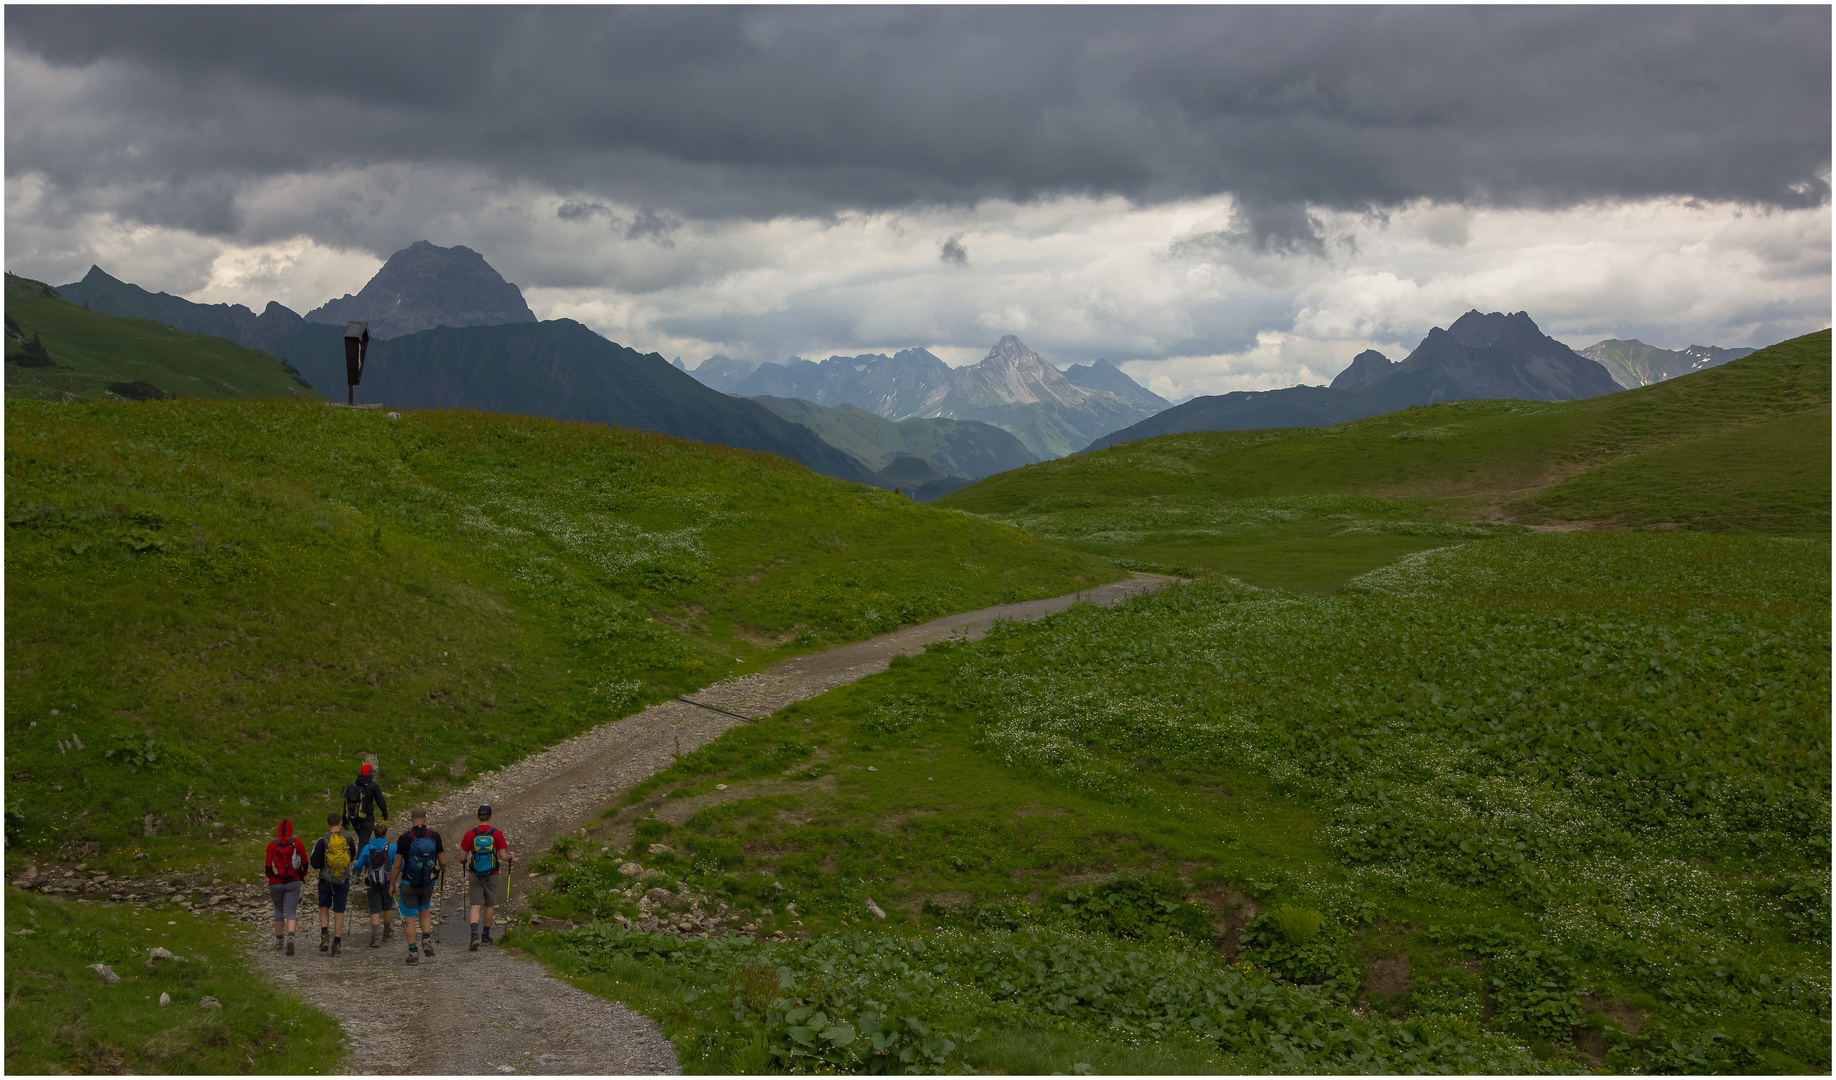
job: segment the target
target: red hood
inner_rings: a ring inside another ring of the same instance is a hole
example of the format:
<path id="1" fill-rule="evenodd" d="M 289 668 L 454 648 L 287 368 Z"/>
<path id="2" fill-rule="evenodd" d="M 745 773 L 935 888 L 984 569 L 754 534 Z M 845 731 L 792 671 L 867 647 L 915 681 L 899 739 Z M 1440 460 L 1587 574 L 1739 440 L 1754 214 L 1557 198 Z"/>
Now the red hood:
<path id="1" fill-rule="evenodd" d="M 291 841 L 293 836 L 293 827 L 290 819 L 283 819 L 277 828 L 276 838 L 277 842 L 284 845 Z"/>

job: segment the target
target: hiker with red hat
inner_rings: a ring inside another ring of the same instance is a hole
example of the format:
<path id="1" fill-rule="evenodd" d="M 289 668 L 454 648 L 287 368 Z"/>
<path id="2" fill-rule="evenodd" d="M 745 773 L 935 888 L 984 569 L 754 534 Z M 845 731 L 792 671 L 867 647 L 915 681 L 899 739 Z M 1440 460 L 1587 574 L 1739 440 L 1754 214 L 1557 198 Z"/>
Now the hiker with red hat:
<path id="1" fill-rule="evenodd" d="M 368 763 L 362 763 L 357 779 L 345 787 L 343 795 L 344 805 L 343 809 L 344 825 L 361 843 L 372 836 L 374 826 L 379 819 L 386 823 L 389 816 L 385 797 L 376 779 L 374 767 Z"/>
<path id="2" fill-rule="evenodd" d="M 275 839 L 267 844 L 264 866 L 274 911 L 273 919 L 277 950 L 284 946 L 287 954 L 294 953 L 294 937 L 297 924 L 297 910 L 307 866 L 308 857 L 303 845 L 294 834 L 291 819 L 284 819 L 279 823 Z"/>

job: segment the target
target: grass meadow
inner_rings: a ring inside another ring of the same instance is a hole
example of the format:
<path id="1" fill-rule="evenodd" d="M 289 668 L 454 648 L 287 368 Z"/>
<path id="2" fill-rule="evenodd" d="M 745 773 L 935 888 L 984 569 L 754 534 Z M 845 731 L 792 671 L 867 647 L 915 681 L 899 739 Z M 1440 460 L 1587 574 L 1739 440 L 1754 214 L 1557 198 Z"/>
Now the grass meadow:
<path id="1" fill-rule="evenodd" d="M 876 1070 L 936 1032 L 934 1066 L 1026 1071 L 1081 1064 L 1097 1071 L 1826 1071 L 1829 1066 L 1829 546 L 1827 540 L 1580 532 L 1531 535 L 1444 547 L 1362 576 L 1333 597 L 1257 589 L 1220 576 L 1108 610 L 1084 604 L 1038 625 L 1005 625 L 978 644 L 948 646 L 726 736 L 654 778 L 629 801 L 663 807 L 636 820 L 634 852 L 662 842 L 677 854 L 638 858 L 789 929 L 788 902 L 812 943 L 675 942 L 605 924 L 520 938 L 585 985 L 650 1011 L 673 1030 L 688 1066 L 709 1072 L 789 1067 Z M 615 859 L 574 848 L 557 873 L 549 911 L 574 917 L 634 913 Z M 717 782 L 740 794 L 670 825 L 669 800 L 712 796 Z M 877 1055 L 860 1033 L 892 1024 L 901 1039 Z M 781 786 L 749 798 L 746 785 L 770 777 Z M 893 915 L 885 924 L 867 914 L 869 898 Z"/>

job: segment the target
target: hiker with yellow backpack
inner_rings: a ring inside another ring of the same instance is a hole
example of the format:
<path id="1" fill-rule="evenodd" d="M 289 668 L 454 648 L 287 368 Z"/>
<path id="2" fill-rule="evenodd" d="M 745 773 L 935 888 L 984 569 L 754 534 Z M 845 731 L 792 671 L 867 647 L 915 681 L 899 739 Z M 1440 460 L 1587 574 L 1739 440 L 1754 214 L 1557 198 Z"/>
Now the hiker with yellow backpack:
<path id="1" fill-rule="evenodd" d="M 310 866 L 319 871 L 318 885 L 319 923 L 321 934 L 320 951 L 336 956 L 340 954 L 342 932 L 351 884 L 351 871 L 359 853 L 356 842 L 342 831 L 343 815 L 333 811 L 327 816 L 328 832 L 315 843 L 309 859 Z"/>

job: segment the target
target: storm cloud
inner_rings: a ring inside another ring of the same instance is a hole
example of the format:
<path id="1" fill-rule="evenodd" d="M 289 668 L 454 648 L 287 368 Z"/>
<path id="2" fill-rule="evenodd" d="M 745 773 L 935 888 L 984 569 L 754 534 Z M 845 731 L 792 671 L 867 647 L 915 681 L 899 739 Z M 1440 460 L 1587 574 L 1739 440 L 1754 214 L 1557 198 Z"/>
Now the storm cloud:
<path id="1" fill-rule="evenodd" d="M 555 312 L 602 313 L 596 328 L 718 326 L 743 337 L 752 310 L 762 348 L 809 347 L 877 325 L 975 326 L 1028 315 L 1024 297 L 1002 310 L 893 316 L 846 307 L 873 283 L 834 280 L 820 265 L 844 262 L 885 278 L 881 256 L 824 249 L 819 239 L 907 251 L 935 300 L 1008 294 L 987 284 L 1024 235 L 987 236 L 988 208 L 1056 206 L 1088 225 L 1088 206 L 1152 218 L 1156 232 L 1136 232 L 1146 264 L 1226 267 L 1217 290 L 1166 309 L 1177 327 L 1077 345 L 1078 359 L 1177 338 L 1191 355 L 1253 349 L 1263 329 L 1238 323 L 1216 338 L 1203 312 L 1241 306 L 1289 331 L 1308 303 L 1296 291 L 1405 218 L 1441 251 L 1465 251 L 1478 215 L 1591 213 L 1608 206 L 1700 206 L 1717 223 L 1736 213 L 1801 215 L 1829 246 L 1831 18 L 1829 7 L 766 7 L 7 7 L 6 156 L 9 268 L 73 274 L 112 251 L 168 275 L 147 285 L 195 294 L 225 285 L 225 263 L 267 268 L 241 281 L 278 281 L 276 266 L 312 264 L 334 296 L 363 283 L 331 281 L 418 239 L 471 245 Z M 698 288 L 727 290 L 720 304 L 693 301 L 634 324 L 645 305 Z M 808 277 L 759 287 L 790 254 L 769 244 L 788 235 Z M 1104 287 L 1093 281 L 1083 295 L 1100 310 Z M 1098 248 L 1062 257 L 1102 263 Z M 1120 324 L 1099 310 L 1090 326 Z"/>

